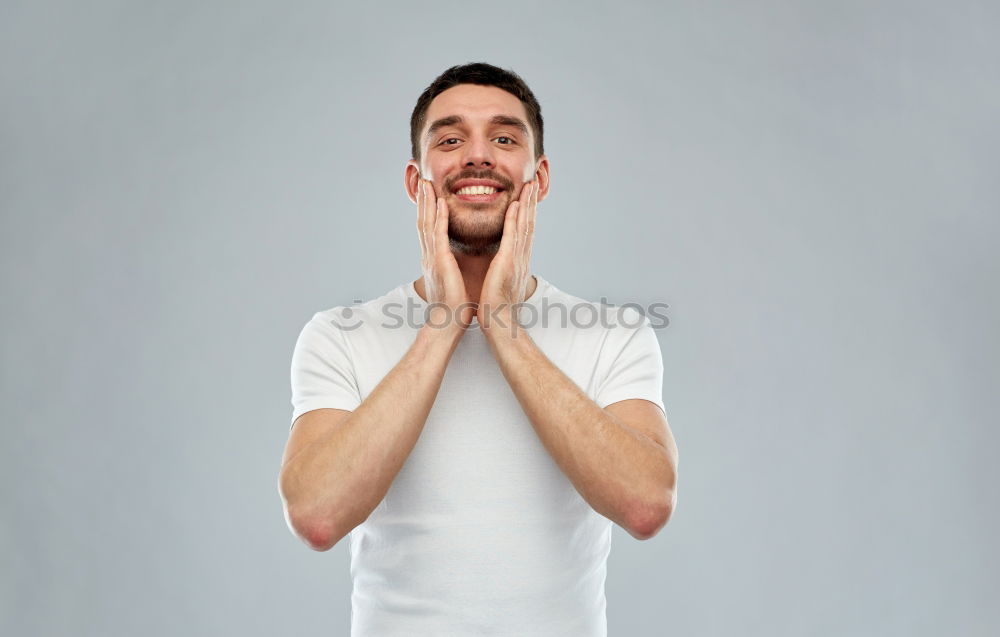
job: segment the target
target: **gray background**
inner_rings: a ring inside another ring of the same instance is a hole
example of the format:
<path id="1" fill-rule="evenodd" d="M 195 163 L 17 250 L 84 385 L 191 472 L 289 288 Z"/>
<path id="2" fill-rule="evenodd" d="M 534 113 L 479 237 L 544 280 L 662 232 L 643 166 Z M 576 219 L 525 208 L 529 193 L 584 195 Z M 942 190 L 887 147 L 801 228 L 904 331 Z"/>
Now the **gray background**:
<path id="1" fill-rule="evenodd" d="M 681 455 L 678 510 L 657 538 L 640 543 L 616 527 L 607 583 L 610 635 L 991 635 L 1000 630 L 997 535 L 998 294 L 998 8 L 991 2 L 544 3 L 411 3 L 360 8 L 320 2 L 7 2 L 0 9 L 0 253 L 3 291 L 0 630 L 4 635 L 346 635 L 350 611 L 347 543 L 313 553 L 286 529 L 275 484 L 291 411 L 288 371 L 294 338 L 314 311 L 377 295 L 420 274 L 414 208 L 402 191 L 410 111 L 421 89 L 450 64 L 485 60 L 523 74 L 543 104 L 553 191 L 539 209 L 533 270 L 579 297 L 669 304 L 670 326 L 658 332 L 665 359 L 664 397 Z"/>

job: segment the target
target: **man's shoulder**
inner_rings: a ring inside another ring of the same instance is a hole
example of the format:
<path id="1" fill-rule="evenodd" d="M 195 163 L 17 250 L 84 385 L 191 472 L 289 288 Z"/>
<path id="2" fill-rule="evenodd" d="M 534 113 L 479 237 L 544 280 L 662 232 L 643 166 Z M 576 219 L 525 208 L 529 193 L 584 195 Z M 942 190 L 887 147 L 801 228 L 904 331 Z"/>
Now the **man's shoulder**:
<path id="1" fill-rule="evenodd" d="M 376 329 L 380 331 L 385 328 L 397 328 L 405 326 L 414 327 L 415 317 L 419 317 L 422 302 L 412 289 L 412 283 L 404 282 L 369 300 L 355 299 L 350 303 L 340 304 L 315 312 L 312 320 L 323 323 L 337 330 L 344 332 L 366 331 L 360 328 Z"/>

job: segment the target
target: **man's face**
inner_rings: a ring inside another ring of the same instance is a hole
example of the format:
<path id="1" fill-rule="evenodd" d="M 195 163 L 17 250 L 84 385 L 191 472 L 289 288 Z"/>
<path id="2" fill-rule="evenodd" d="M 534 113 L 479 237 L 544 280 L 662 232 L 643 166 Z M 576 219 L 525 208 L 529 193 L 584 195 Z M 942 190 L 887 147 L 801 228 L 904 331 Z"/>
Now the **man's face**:
<path id="1" fill-rule="evenodd" d="M 420 164 L 411 159 L 407 166 L 407 189 L 415 202 L 419 177 L 433 182 L 436 197 L 445 199 L 449 209 L 449 235 L 453 250 L 475 256 L 494 254 L 499 247 L 507 208 L 519 196 L 524 183 L 539 177 L 540 190 L 538 200 L 543 199 L 548 187 L 548 159 L 534 157 L 534 137 L 523 105 L 517 97 L 497 87 L 462 83 L 439 94 L 428 107 L 420 140 L 422 152 Z"/>

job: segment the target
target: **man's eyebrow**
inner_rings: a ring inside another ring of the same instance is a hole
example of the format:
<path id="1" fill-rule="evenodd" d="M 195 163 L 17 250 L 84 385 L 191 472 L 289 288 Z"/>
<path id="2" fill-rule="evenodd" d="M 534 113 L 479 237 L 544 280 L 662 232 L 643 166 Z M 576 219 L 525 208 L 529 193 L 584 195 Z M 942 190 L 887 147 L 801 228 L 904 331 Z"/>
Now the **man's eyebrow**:
<path id="1" fill-rule="evenodd" d="M 529 130 L 524 121 L 519 118 L 508 115 L 494 115 L 490 121 L 491 125 L 500 126 L 512 126 L 518 128 L 525 137 L 529 137 Z M 426 137 L 431 138 L 436 132 L 443 128 L 457 124 L 464 123 L 464 118 L 459 115 L 452 115 L 434 121 L 427 130 Z"/>
<path id="2" fill-rule="evenodd" d="M 496 115 L 491 120 L 491 124 L 499 126 L 512 126 L 518 128 L 525 137 L 529 136 L 528 128 L 524 121 L 516 117 L 505 115 Z"/>
<path id="3" fill-rule="evenodd" d="M 434 121 L 430 126 L 426 134 L 427 139 L 431 137 L 440 129 L 460 123 L 464 121 L 462 117 L 457 115 L 452 115 Z"/>

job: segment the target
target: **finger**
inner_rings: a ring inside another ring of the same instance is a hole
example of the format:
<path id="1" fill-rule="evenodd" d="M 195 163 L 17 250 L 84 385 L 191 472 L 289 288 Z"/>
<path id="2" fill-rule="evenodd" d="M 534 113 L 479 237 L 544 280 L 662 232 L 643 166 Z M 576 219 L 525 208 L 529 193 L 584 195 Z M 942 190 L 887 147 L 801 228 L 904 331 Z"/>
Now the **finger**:
<path id="1" fill-rule="evenodd" d="M 432 183 L 428 180 L 422 179 L 423 186 L 424 206 L 424 239 L 429 255 L 433 253 L 434 247 L 434 232 L 437 219 L 437 200 L 435 196 Z"/>
<path id="2" fill-rule="evenodd" d="M 418 183 L 416 191 L 418 210 L 417 226 L 421 249 L 422 256 L 427 256 L 428 248 L 425 235 L 425 219 L 426 215 L 424 189 L 423 179 L 418 179 Z"/>
<path id="3" fill-rule="evenodd" d="M 538 195 L 540 189 L 540 185 L 536 179 L 531 197 L 531 202 L 528 211 L 529 213 L 525 222 L 526 229 L 529 239 L 534 236 L 536 218 L 537 214 Z"/>
<path id="4" fill-rule="evenodd" d="M 519 255 L 519 259 L 525 266 L 530 256 L 530 251 L 534 233 L 534 228 L 537 203 L 537 196 L 539 185 L 537 179 L 531 183 L 531 191 L 528 196 L 528 202 L 524 210 L 524 214 L 519 216 L 524 218 L 519 221 L 519 234 L 521 238 L 521 249 Z"/>
<path id="5" fill-rule="evenodd" d="M 517 246 L 521 247 L 525 233 L 525 224 L 530 212 L 531 192 L 534 186 L 533 182 L 526 182 L 522 189 L 520 200 L 516 229 L 517 235 Z"/>
<path id="6" fill-rule="evenodd" d="M 505 254 L 516 249 L 516 231 L 518 212 L 521 206 L 521 201 L 515 201 L 510 204 L 505 215 L 504 226 L 500 246 L 498 249 L 498 254 L 503 253 Z"/>
<path id="7" fill-rule="evenodd" d="M 531 251 L 533 243 L 535 223 L 535 218 L 537 210 L 537 188 L 536 193 L 532 200 L 532 204 L 527 212 L 526 233 L 521 259 L 526 272 L 528 271 L 528 264 L 530 260 Z"/>
<path id="8" fill-rule="evenodd" d="M 436 199 L 436 219 L 434 227 L 434 245 L 436 250 L 448 250 L 448 210 L 447 205 L 444 199 Z"/>

